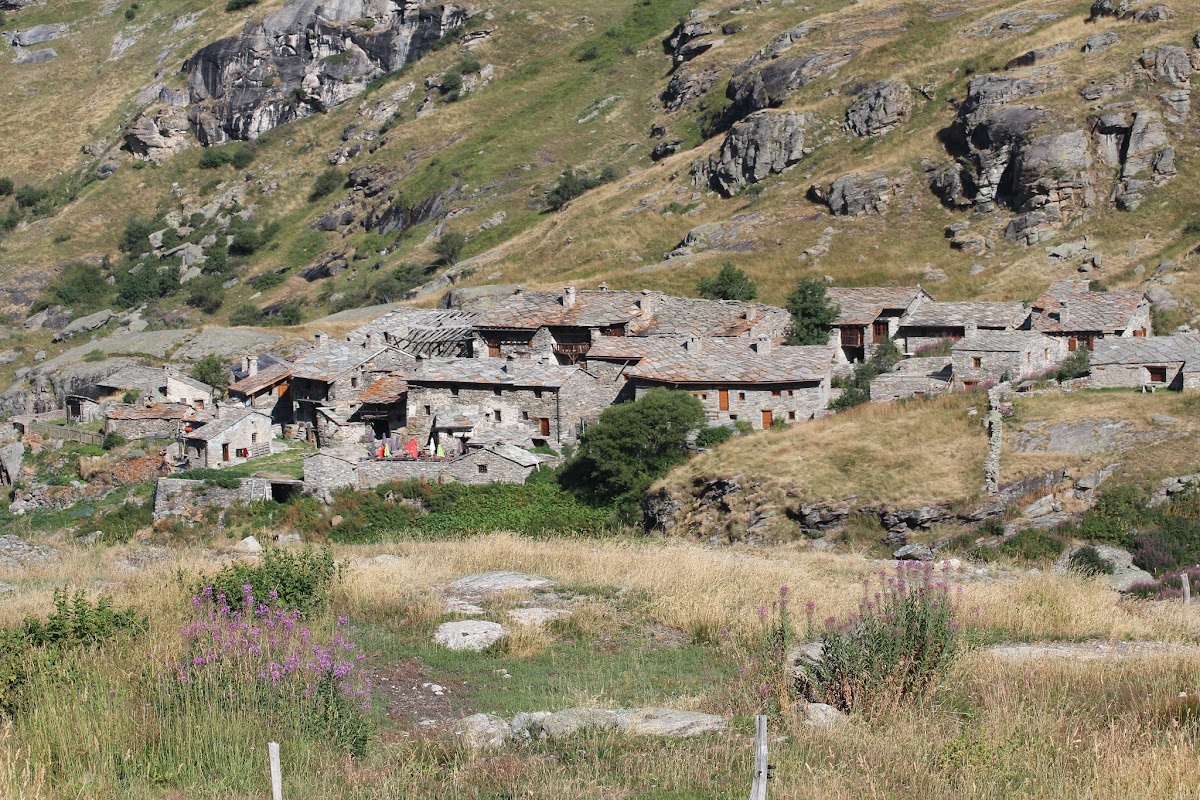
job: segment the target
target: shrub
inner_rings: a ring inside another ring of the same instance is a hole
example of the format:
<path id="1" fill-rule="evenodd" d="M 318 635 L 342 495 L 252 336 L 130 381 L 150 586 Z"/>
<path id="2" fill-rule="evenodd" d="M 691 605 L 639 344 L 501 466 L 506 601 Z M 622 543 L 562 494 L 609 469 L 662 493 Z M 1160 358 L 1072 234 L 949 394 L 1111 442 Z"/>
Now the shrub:
<path id="1" fill-rule="evenodd" d="M 877 345 L 869 358 L 855 366 L 850 376 L 843 384 L 843 391 L 836 401 L 830 407 L 840 411 L 869 402 L 871 381 L 879 375 L 890 370 L 900 359 L 900 354 L 894 342 L 889 339 L 885 339 Z"/>
<path id="2" fill-rule="evenodd" d="M 0 179 L 0 197 L 6 197 L 12 195 L 15 187 L 11 178 L 4 177 Z"/>
<path id="3" fill-rule="evenodd" d="M 556 185 L 547 195 L 547 205 L 550 210 L 557 211 L 566 205 L 569 201 L 602 184 L 616 179 L 620 175 L 614 170 L 610 172 L 607 167 L 598 178 L 591 178 L 585 175 L 578 173 L 573 169 L 567 169 L 560 176 Z"/>
<path id="4" fill-rule="evenodd" d="M 258 291 L 267 291 L 276 287 L 284 283 L 288 277 L 286 273 L 272 270 L 272 271 L 265 272 L 251 278 L 248 283 L 252 288 Z"/>
<path id="5" fill-rule="evenodd" d="M 121 434 L 114 432 L 110 432 L 105 435 L 102 442 L 102 448 L 107 451 L 123 446 L 127 444 L 127 439 Z M 128 403 L 137 401 L 136 392 L 133 401 L 127 399 L 131 392 L 126 392 L 124 400 Z"/>
<path id="6" fill-rule="evenodd" d="M 329 167 L 318 175 L 309 197 L 310 202 L 320 199 L 329 195 L 341 188 L 345 182 L 345 178 L 341 172 L 334 167 Z"/>
<path id="7" fill-rule="evenodd" d="M 958 608 L 947 584 L 933 579 L 932 564 L 898 563 L 895 577 L 881 573 L 878 591 L 861 599 L 857 613 L 840 622 L 829 617 L 819 638 L 824 658 L 806 665 L 797 685 L 803 697 L 811 702 L 825 702 L 847 713 L 863 707 L 874 708 L 892 706 L 912 697 L 923 695 L 944 672 L 960 649 L 961 634 L 955 615 Z M 809 605 L 810 629 L 814 607 Z"/>
<path id="8" fill-rule="evenodd" d="M 260 0 L 227 0 L 225 8 L 226 12 L 231 12 L 243 9 L 257 4 Z"/>
<path id="9" fill-rule="evenodd" d="M 275 317 L 279 325 L 290 326 L 301 324 L 303 316 L 300 306 L 296 303 L 289 303 L 282 306 Z"/>
<path id="10" fill-rule="evenodd" d="M 22 186 L 15 192 L 15 199 L 18 206 L 22 208 L 32 208 L 38 205 L 48 198 L 49 194 L 48 190 L 42 189 L 27 184 Z"/>
<path id="11" fill-rule="evenodd" d="M 579 62 L 588 62 L 600 58 L 601 54 L 599 46 L 595 43 L 588 43 L 580 52 L 577 58 Z"/>
<path id="12" fill-rule="evenodd" d="M 466 236 L 459 231 L 448 230 L 443 233 L 432 249 L 446 264 L 453 264 L 457 262 L 466 243 Z"/>
<path id="13" fill-rule="evenodd" d="M 439 90 L 442 95 L 449 95 L 451 99 L 456 99 L 461 91 L 463 84 L 462 73 L 452 70 L 444 74 L 439 84 Z"/>
<path id="14" fill-rule="evenodd" d="M 91 517 L 86 524 L 78 528 L 77 532 L 83 534 L 98 530 L 101 534 L 100 540 L 111 545 L 128 542 L 137 532 L 153 525 L 153 507 L 148 504 L 125 503 L 113 510 Z"/>
<path id="15" fill-rule="evenodd" d="M 482 68 L 480 61 L 472 55 L 466 55 L 460 62 L 458 70 L 461 74 L 476 74 L 480 72 Z"/>
<path id="16" fill-rule="evenodd" d="M 235 144 L 208 146 L 201 155 L 198 164 L 201 169 L 216 169 L 233 163 L 236 152 L 240 146 Z"/>
<path id="17" fill-rule="evenodd" d="M 258 325 L 260 321 L 260 311 L 256 305 L 249 303 L 238 305 L 230 314 L 229 321 L 230 326 L 251 326 Z"/>
<path id="18" fill-rule="evenodd" d="M 213 387 L 216 394 L 223 397 L 226 389 L 229 384 L 229 373 L 221 359 L 214 355 L 208 355 L 197 362 L 190 375 L 194 379 Z"/>
<path id="19" fill-rule="evenodd" d="M 156 219 L 137 217 L 132 217 L 126 221 L 125 229 L 119 243 L 120 249 L 125 252 L 136 254 L 150 250 L 148 236 L 161 227 Z"/>
<path id="20" fill-rule="evenodd" d="M 130 271 L 118 278 L 116 286 L 118 302 L 124 307 L 131 308 L 169 294 L 177 284 L 177 277 L 174 285 L 169 281 L 165 281 L 156 269 L 146 266 L 134 271 Z"/>
<path id="21" fill-rule="evenodd" d="M 194 590 L 196 594 L 236 610 L 244 610 L 253 596 L 266 598 L 270 596 L 275 607 L 288 610 L 313 611 L 327 606 L 334 590 L 341 580 L 345 565 L 335 560 L 331 550 L 327 547 L 320 550 L 285 551 L 273 548 L 265 551 L 258 563 L 236 562 L 226 564 L 211 579 L 198 582 Z"/>
<path id="22" fill-rule="evenodd" d="M 697 436 L 695 443 L 697 447 L 704 448 L 712 448 L 728 440 L 734 435 L 734 431 L 730 427 L 718 425 L 719 426 L 712 426 L 702 429 Z"/>
<path id="23" fill-rule="evenodd" d="M 269 238 L 257 229 L 250 221 L 238 220 L 229 226 L 229 233 L 233 238 L 229 246 L 229 253 L 233 255 L 246 256 L 251 255 L 263 246 Z"/>
<path id="24" fill-rule="evenodd" d="M 136 16 L 136 9 L 132 7 L 125 9 L 124 18 L 127 20 L 133 20 Z"/>
<path id="25" fill-rule="evenodd" d="M 1085 347 L 1081 347 L 1065 358 L 1060 364 L 1057 370 L 1056 377 L 1060 382 L 1072 379 L 1090 372 L 1090 350 Z"/>
<path id="26" fill-rule="evenodd" d="M 1033 529 L 1027 529 L 1019 532 L 1001 544 L 999 550 L 1006 555 L 1032 561 L 1052 561 L 1062 554 L 1066 547 L 1066 541 L 1060 536 L 1056 535 L 1049 531 Z"/>
<path id="27" fill-rule="evenodd" d="M 714 277 L 702 278 L 697 282 L 697 292 L 701 297 L 714 300 L 751 301 L 757 297 L 757 288 L 755 283 L 749 279 L 745 272 L 735 267 L 732 262 L 726 261 L 719 272 Z"/>
<path id="28" fill-rule="evenodd" d="M 217 276 L 210 276 L 193 281 L 188 288 L 188 293 L 185 301 L 188 306 L 195 308 L 206 314 L 215 314 L 223 304 L 225 292 L 221 279 Z"/>
<path id="29" fill-rule="evenodd" d="M 1113 573 L 1115 569 L 1111 561 L 1103 558 L 1094 546 L 1088 545 L 1077 550 L 1069 557 L 1069 567 L 1071 571 L 1086 576 L 1094 576 Z"/>
<path id="30" fill-rule="evenodd" d="M 47 287 L 43 296 L 46 305 L 58 304 L 74 310 L 86 310 L 101 307 L 112 292 L 98 267 L 85 264 L 77 264 L 68 267 Z"/>
<path id="31" fill-rule="evenodd" d="M 255 151 L 253 147 L 245 145 L 240 145 L 234 149 L 230 162 L 236 169 L 245 169 L 254 161 L 255 155 Z"/>
<path id="32" fill-rule="evenodd" d="M 788 343 L 794 345 L 821 345 L 829 342 L 829 328 L 839 311 L 829 303 L 824 284 L 816 279 L 805 278 L 799 281 L 796 287 L 788 297 L 786 307 L 791 315 L 793 324 Z"/>
<path id="33" fill-rule="evenodd" d="M 1134 546 L 1134 539 L 1131 531 L 1141 523 L 1146 510 L 1146 498 L 1144 492 L 1133 486 L 1119 486 L 1100 494 L 1094 506 L 1085 513 L 1080 525 L 1080 536 L 1088 540 L 1109 543 L 1124 547 Z"/>

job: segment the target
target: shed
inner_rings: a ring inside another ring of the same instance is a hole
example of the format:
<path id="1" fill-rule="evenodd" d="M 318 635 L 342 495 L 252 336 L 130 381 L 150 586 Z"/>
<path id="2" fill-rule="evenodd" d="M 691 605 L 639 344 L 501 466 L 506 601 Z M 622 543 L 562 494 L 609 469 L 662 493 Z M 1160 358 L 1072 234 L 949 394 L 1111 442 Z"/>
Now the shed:
<path id="1" fill-rule="evenodd" d="M 183 434 L 181 438 L 189 468 L 215 468 L 229 465 L 270 454 L 271 428 L 271 418 L 260 410 L 232 407 L 221 408 L 219 417 Z"/>

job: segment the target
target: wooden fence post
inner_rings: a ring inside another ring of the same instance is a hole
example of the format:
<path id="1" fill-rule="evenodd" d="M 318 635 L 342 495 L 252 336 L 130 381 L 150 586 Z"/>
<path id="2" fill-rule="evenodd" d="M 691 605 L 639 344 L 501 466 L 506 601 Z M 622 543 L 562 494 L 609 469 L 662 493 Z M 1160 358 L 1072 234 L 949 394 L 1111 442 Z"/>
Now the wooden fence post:
<path id="1" fill-rule="evenodd" d="M 1190 605 L 1191 601 L 1190 579 L 1189 575 L 1186 571 L 1181 574 L 1181 582 L 1183 597 L 1183 602 L 1185 606 Z"/>
<path id="2" fill-rule="evenodd" d="M 272 800 L 282 800 L 282 782 L 279 744 L 275 742 L 269 742 L 268 746 L 272 789 Z"/>
<path id="3" fill-rule="evenodd" d="M 755 755 L 753 780 L 750 795 L 750 800 L 766 800 L 767 794 L 768 768 L 767 735 L 767 715 L 757 715 L 755 721 L 756 726 L 755 739 Z"/>

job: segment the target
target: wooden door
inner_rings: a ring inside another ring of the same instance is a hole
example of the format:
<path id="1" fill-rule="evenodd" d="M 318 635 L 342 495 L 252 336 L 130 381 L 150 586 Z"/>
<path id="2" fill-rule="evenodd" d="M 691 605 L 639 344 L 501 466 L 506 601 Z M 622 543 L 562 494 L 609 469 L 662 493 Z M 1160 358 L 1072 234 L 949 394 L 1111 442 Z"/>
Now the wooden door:
<path id="1" fill-rule="evenodd" d="M 729 392 L 726 388 L 719 390 L 719 411 L 729 411 Z"/>
<path id="2" fill-rule="evenodd" d="M 889 323 L 885 320 L 876 320 L 873 324 L 873 340 L 877 343 L 889 337 Z"/>
<path id="3" fill-rule="evenodd" d="M 773 410 L 764 410 L 761 412 L 762 416 L 762 426 L 764 430 L 771 428 L 773 423 Z"/>
<path id="4" fill-rule="evenodd" d="M 230 451 L 228 442 L 227 443 L 222 444 L 222 461 L 226 462 L 230 460 Z"/>
<path id="5" fill-rule="evenodd" d="M 540 435 L 547 438 L 550 434 L 550 418 L 540 418 L 539 423 L 539 427 Z"/>

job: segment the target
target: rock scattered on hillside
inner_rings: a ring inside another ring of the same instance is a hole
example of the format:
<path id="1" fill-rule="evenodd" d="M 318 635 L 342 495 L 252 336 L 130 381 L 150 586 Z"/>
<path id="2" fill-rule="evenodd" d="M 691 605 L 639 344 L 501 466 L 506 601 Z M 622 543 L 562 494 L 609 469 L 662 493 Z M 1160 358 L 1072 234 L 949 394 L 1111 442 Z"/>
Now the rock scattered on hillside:
<path id="1" fill-rule="evenodd" d="M 16 47 L 28 47 L 53 41 L 65 36 L 70 28 L 66 23 L 42 24 L 22 31 L 8 31 L 0 35 L 10 45 Z"/>
<path id="2" fill-rule="evenodd" d="M 729 723 L 725 718 L 717 715 L 663 708 L 648 707 L 628 709 L 571 708 L 556 712 L 521 712 L 508 721 L 494 715 L 476 714 L 457 721 L 451 728 L 452 733 L 465 745 L 473 749 L 498 749 L 509 743 L 563 739 L 587 730 L 616 730 L 631 736 L 650 736 L 682 738 L 723 731 Z"/>
<path id="3" fill-rule="evenodd" d="M 139 115 L 125 135 L 121 149 L 131 153 L 136 158 L 154 163 L 163 163 L 171 157 L 194 143 L 185 111 L 178 108 L 164 108 L 156 112 Z"/>
<path id="4" fill-rule="evenodd" d="M 0 566 L 13 567 L 44 564 L 53 561 L 60 555 L 59 551 L 53 548 L 28 542 L 13 535 L 0 535 Z"/>
<path id="5" fill-rule="evenodd" d="M 810 83 L 831 73 L 847 63 L 856 55 L 857 51 L 839 51 L 835 52 L 813 53 L 767 61 L 763 66 L 761 56 L 755 56 L 735 68 L 726 93 L 732 104 L 730 112 L 736 119 L 744 118 L 757 111 L 778 106 L 794 93 Z"/>
<path id="6" fill-rule="evenodd" d="M 911 113 L 913 106 L 913 98 L 911 88 L 903 81 L 894 79 L 881 82 L 868 88 L 846 109 L 846 121 L 850 130 L 860 137 L 878 136 L 888 133 L 906 120 Z"/>
<path id="7" fill-rule="evenodd" d="M 1094 21 L 1104 17 L 1108 17 L 1137 22 L 1150 23 L 1163 21 L 1172 17 L 1174 13 L 1170 7 L 1160 4 L 1155 4 L 1143 9 L 1134 8 L 1130 0 L 1095 0 L 1090 8 L 1089 21 Z"/>
<path id="8" fill-rule="evenodd" d="M 436 629 L 433 642 L 450 650 L 479 652 L 501 640 L 506 634 L 505 629 L 498 623 L 480 620 L 465 620 L 443 623 Z"/>
<path id="9" fill-rule="evenodd" d="M 673 64 L 679 65 L 693 59 L 712 48 L 724 43 L 723 38 L 711 38 L 717 30 L 708 21 L 715 15 L 711 12 L 693 9 L 684 20 L 679 23 L 663 41 L 664 52 L 672 57 Z"/>
<path id="10" fill-rule="evenodd" d="M 53 342 L 60 342 L 82 333 L 88 332 L 100 328 L 115 316 L 114 312 L 106 309 L 75 319 L 55 334 L 53 338 Z"/>
<path id="11" fill-rule="evenodd" d="M 1106 32 L 1097 34 L 1088 37 L 1083 48 L 1084 54 L 1093 54 L 1101 52 L 1115 45 L 1119 42 L 1119 38 L 1117 34 L 1112 32 Z"/>
<path id="12" fill-rule="evenodd" d="M 14 63 L 22 65 L 43 63 L 57 58 L 57 51 L 53 48 L 46 48 L 38 50 L 31 50 L 24 48 L 16 48 L 16 54 L 14 59 Z"/>
<path id="13" fill-rule="evenodd" d="M 449 585 L 449 591 L 456 596 L 465 597 L 474 597 L 510 591 L 528 591 L 536 589 L 547 589 L 553 586 L 554 582 L 544 577 L 528 575 L 514 571 L 500 570 L 460 578 Z"/>
<path id="14" fill-rule="evenodd" d="M 810 199 L 827 205 L 831 213 L 837 216 L 856 216 L 884 213 L 892 196 L 898 193 L 901 187 L 898 181 L 894 181 L 881 171 L 877 171 L 864 175 L 856 173 L 842 176 L 834 180 L 827 189 L 820 186 L 812 186 L 809 191 Z"/>
<path id="15" fill-rule="evenodd" d="M 704 170 L 712 187 L 726 196 L 732 196 L 743 186 L 761 181 L 772 174 L 777 174 L 801 160 L 805 154 L 806 129 L 812 120 L 811 116 L 790 111 L 781 113 L 763 110 L 733 125 L 717 153 L 713 154 Z"/>

